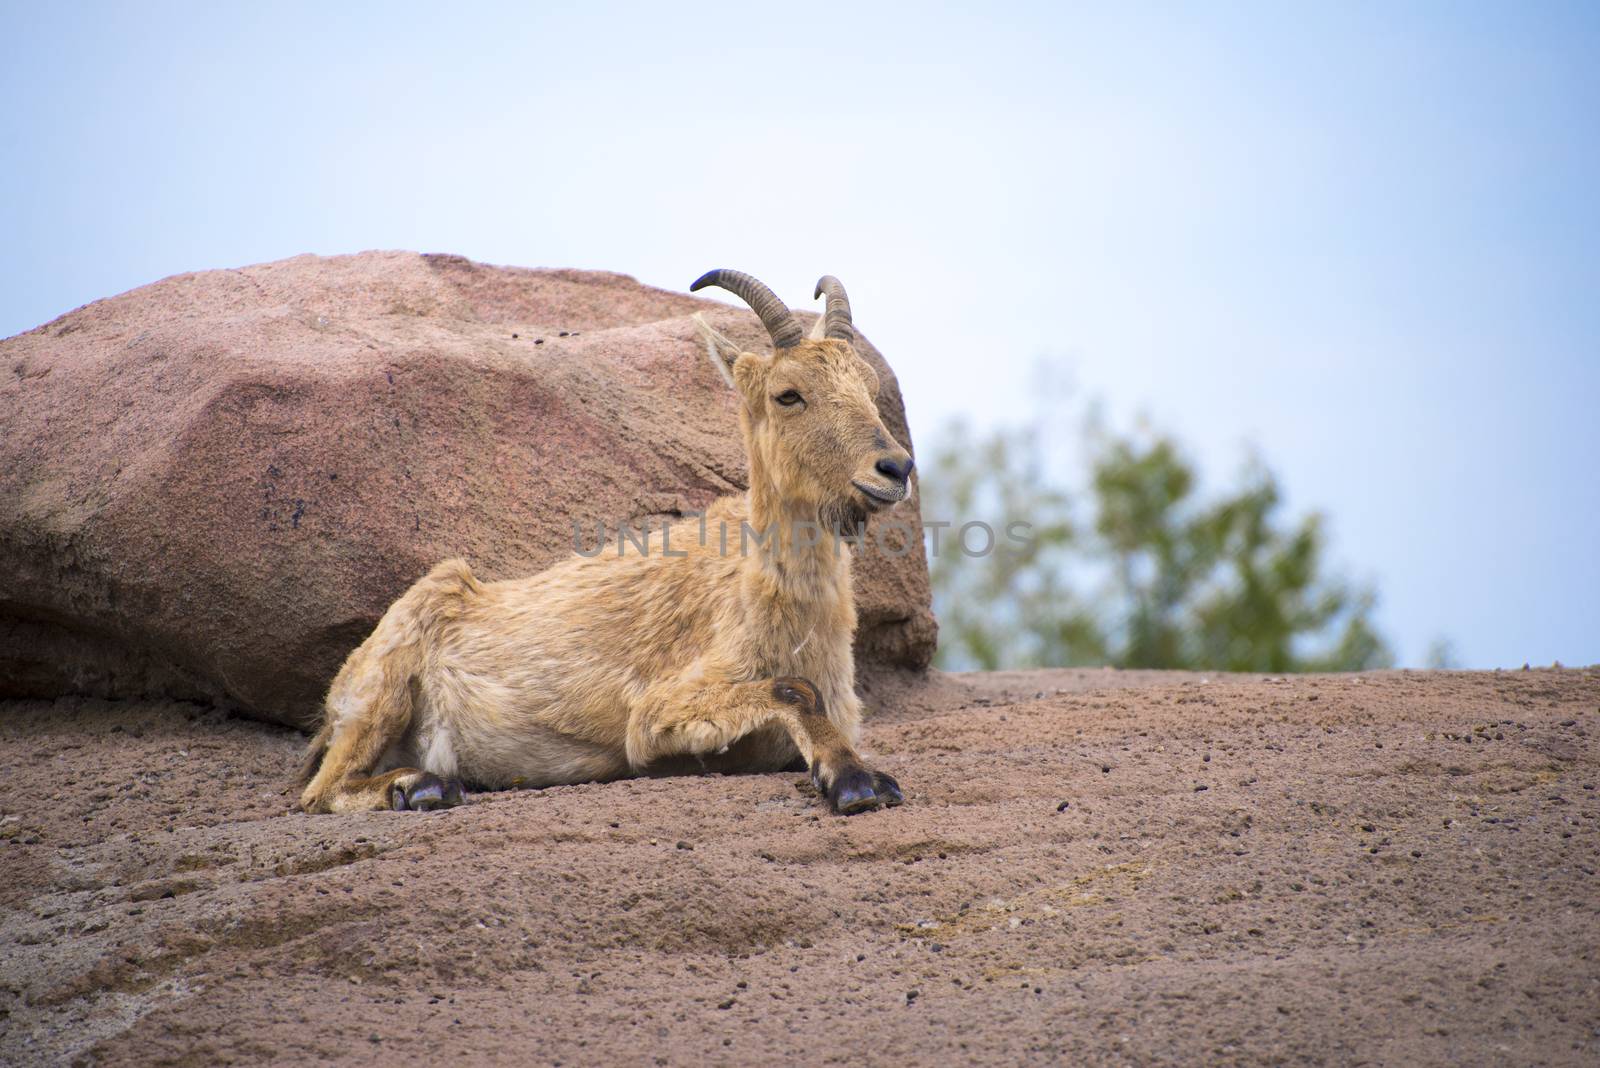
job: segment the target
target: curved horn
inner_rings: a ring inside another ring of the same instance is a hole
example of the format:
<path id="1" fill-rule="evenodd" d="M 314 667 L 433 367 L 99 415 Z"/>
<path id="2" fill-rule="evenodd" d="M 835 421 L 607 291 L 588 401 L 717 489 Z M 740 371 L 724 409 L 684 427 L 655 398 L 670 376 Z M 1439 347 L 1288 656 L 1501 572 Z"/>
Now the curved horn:
<path id="1" fill-rule="evenodd" d="M 705 273 L 690 286 L 691 293 L 707 286 L 716 286 L 736 294 L 754 310 L 767 330 L 775 347 L 786 348 L 798 345 L 804 336 L 804 331 L 787 307 L 767 286 L 749 274 L 734 270 L 717 269 Z"/>
<path id="2" fill-rule="evenodd" d="M 852 342 L 855 338 L 849 301 L 845 289 L 837 278 L 829 274 L 819 279 L 813 298 L 827 295 L 824 330 L 824 337 Z"/>

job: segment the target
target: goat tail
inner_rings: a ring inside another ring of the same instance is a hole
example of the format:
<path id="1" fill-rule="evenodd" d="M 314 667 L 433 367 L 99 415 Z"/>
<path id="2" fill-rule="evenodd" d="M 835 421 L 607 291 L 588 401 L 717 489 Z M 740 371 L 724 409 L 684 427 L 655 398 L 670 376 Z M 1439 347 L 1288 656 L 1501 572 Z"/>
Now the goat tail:
<path id="1" fill-rule="evenodd" d="M 333 732 L 333 723 L 330 717 L 325 716 L 323 722 L 306 749 L 296 783 L 302 789 L 308 785 L 315 776 L 331 741 Z"/>

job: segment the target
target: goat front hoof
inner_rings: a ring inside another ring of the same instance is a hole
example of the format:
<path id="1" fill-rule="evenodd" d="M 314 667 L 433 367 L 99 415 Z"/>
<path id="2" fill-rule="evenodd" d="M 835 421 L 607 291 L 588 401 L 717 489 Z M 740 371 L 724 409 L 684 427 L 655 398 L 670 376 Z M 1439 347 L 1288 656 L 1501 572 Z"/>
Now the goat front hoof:
<path id="1" fill-rule="evenodd" d="M 874 773 L 874 792 L 885 807 L 895 807 L 904 803 L 904 796 L 896 780 L 883 772 Z"/>
<path id="2" fill-rule="evenodd" d="M 840 815 L 851 815 L 874 810 L 881 806 L 899 804 L 903 799 L 897 785 L 886 776 L 878 775 L 858 766 L 838 774 L 825 792 L 831 812 Z"/>
<path id="3" fill-rule="evenodd" d="M 461 782 L 456 779 L 444 780 L 431 773 L 421 773 L 408 784 L 395 783 L 391 789 L 391 808 L 396 811 L 431 811 L 459 806 L 465 802 L 465 792 Z"/>

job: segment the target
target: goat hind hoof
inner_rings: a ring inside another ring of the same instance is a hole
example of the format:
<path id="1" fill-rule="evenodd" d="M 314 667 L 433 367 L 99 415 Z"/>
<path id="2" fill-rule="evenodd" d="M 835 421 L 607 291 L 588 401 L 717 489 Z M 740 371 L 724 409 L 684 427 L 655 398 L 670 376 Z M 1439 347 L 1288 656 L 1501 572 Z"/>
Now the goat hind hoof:
<path id="1" fill-rule="evenodd" d="M 465 793 L 460 781 L 456 779 L 444 780 L 431 773 L 421 773 L 408 785 L 395 784 L 391 789 L 391 807 L 397 811 L 430 811 L 458 806 L 465 802 Z"/>

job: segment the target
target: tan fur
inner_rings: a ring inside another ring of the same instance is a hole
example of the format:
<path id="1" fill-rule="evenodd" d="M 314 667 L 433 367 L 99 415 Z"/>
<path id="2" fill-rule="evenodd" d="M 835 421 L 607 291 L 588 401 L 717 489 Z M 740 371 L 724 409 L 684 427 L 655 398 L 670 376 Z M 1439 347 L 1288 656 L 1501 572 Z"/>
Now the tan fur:
<path id="1" fill-rule="evenodd" d="M 905 465 L 910 457 L 884 428 L 875 403 L 877 376 L 845 341 L 810 339 L 768 355 L 743 352 L 701 321 L 701 330 L 718 369 L 741 396 L 741 429 L 750 464 L 750 491 L 713 502 L 702 525 L 694 517 L 672 526 L 667 556 L 659 529 L 651 532 L 648 556 L 631 546 L 619 555 L 614 534 L 601 556 L 572 558 L 526 579 L 483 583 L 459 560 L 443 562 L 395 602 L 366 641 L 349 656 L 326 695 L 324 725 L 312 744 L 302 805 L 309 812 L 389 807 L 425 773 L 490 789 L 561 784 L 633 775 L 685 754 L 730 770 L 777 770 L 803 757 L 825 790 L 848 771 L 867 774 L 852 749 L 861 722 L 851 647 L 856 618 L 851 589 L 851 551 L 828 535 L 810 546 L 803 523 L 852 522 L 906 495 L 906 484 L 875 469 L 880 460 Z M 775 538 L 740 555 L 745 523 L 756 533 L 773 527 Z M 793 389 L 804 400 L 785 407 L 775 399 Z M 395 776 L 372 778 L 382 768 L 399 768 Z"/>

